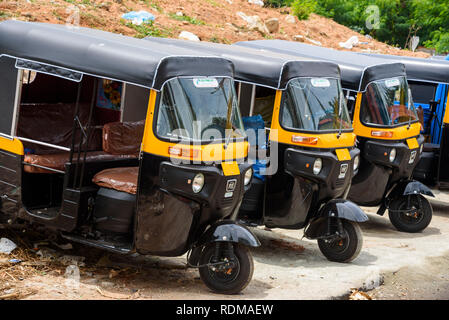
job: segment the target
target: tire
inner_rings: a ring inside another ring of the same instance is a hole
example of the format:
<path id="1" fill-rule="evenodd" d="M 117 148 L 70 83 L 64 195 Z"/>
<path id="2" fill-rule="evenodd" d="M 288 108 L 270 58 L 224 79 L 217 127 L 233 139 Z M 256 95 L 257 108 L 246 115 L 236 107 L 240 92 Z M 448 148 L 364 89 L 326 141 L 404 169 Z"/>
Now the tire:
<path id="1" fill-rule="evenodd" d="M 236 244 L 232 244 L 233 246 L 234 256 L 237 266 L 233 268 L 233 272 L 229 275 L 224 272 L 218 271 L 213 271 L 211 267 L 207 266 L 200 267 L 199 270 L 200 276 L 202 280 L 208 288 L 217 293 L 224 294 L 236 294 L 243 290 L 248 285 L 252 278 L 254 270 L 254 264 L 252 256 L 248 248 L 242 245 Z M 200 258 L 200 265 L 204 265 L 210 263 L 215 253 L 216 243 L 211 243 L 205 247 Z"/>
<path id="2" fill-rule="evenodd" d="M 322 239 L 318 239 L 318 245 L 323 255 L 330 261 L 343 263 L 347 263 L 353 261 L 359 254 L 363 245 L 363 237 L 361 229 L 358 223 L 343 219 L 341 221 L 346 237 L 341 240 L 333 240 L 329 241 Z"/>
<path id="3" fill-rule="evenodd" d="M 398 230 L 404 232 L 412 233 L 416 233 L 421 231 L 425 229 L 430 223 L 432 219 L 433 211 L 432 207 L 430 203 L 426 198 L 421 195 L 412 195 L 410 201 L 411 206 L 415 208 L 419 208 L 421 202 L 421 210 L 417 209 L 416 216 L 409 216 L 402 212 L 399 212 L 399 210 L 404 210 L 407 205 L 407 196 L 405 196 L 395 199 L 390 203 L 389 208 L 389 218 L 394 227 Z"/>

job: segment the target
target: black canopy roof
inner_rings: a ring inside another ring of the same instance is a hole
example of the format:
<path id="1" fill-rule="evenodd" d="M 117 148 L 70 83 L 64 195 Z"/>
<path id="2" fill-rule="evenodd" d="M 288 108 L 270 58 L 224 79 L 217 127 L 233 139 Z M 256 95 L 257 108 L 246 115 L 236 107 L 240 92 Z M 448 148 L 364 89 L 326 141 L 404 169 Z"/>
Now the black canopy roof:
<path id="1" fill-rule="evenodd" d="M 289 81 L 294 78 L 303 77 L 327 77 L 340 78 L 340 71 L 338 65 L 334 63 L 321 61 L 312 58 L 292 56 L 283 54 L 272 53 L 248 48 L 207 42 L 197 42 L 184 40 L 148 37 L 144 39 L 151 43 L 170 45 L 177 48 L 184 48 L 191 49 L 218 56 L 231 60 L 234 64 L 235 68 L 235 79 L 241 81 L 281 90 L 285 89 Z"/>
<path id="2" fill-rule="evenodd" d="M 397 56 L 393 55 L 373 54 L 369 54 L 370 57 L 373 57 L 389 61 L 399 62 L 405 65 L 408 80 L 423 81 L 427 82 L 444 83 L 449 83 L 449 61 L 442 59 L 437 58 L 431 59 L 411 57 Z M 364 53 L 363 55 L 368 55 Z"/>
<path id="3" fill-rule="evenodd" d="M 232 62 L 223 58 L 190 49 L 165 45 L 141 40 L 125 36 L 87 28 L 70 28 L 66 26 L 41 23 L 34 23 L 10 20 L 0 23 L 0 55 L 17 58 L 21 68 L 29 68 L 36 67 L 41 71 L 56 72 L 60 75 L 75 80 L 79 80 L 78 76 L 70 71 L 122 81 L 159 90 L 166 81 L 174 77 L 191 76 L 226 76 L 233 77 L 234 69 Z"/>
<path id="4" fill-rule="evenodd" d="M 287 54 L 298 57 L 305 57 L 334 62 L 339 65 L 341 72 L 342 85 L 346 89 L 357 91 L 364 91 L 367 84 L 373 81 L 400 76 L 406 76 L 404 64 L 392 62 L 386 62 L 385 60 L 349 52 L 345 52 L 296 42 L 281 40 L 256 40 L 252 41 L 236 42 L 234 46 L 248 47 L 283 54 Z"/>

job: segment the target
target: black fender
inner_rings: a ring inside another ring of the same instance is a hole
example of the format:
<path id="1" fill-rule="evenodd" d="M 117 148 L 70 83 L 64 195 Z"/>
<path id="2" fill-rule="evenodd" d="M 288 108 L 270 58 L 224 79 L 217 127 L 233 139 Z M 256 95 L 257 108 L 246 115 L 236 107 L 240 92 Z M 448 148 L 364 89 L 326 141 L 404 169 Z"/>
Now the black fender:
<path id="1" fill-rule="evenodd" d="M 312 239 L 319 237 L 318 231 L 322 223 L 326 223 L 329 218 L 334 218 L 345 219 L 350 221 L 359 222 L 364 222 L 368 220 L 368 216 L 354 203 L 351 201 L 343 199 L 334 199 L 325 204 L 314 218 L 306 229 L 304 233 L 307 238 Z"/>
<path id="2" fill-rule="evenodd" d="M 232 220 L 223 220 L 213 225 L 207 229 L 194 246 L 202 246 L 208 243 L 217 242 L 228 242 L 237 243 L 252 247 L 259 247 L 261 244 L 257 238 L 247 227 L 243 226 Z"/>
<path id="3" fill-rule="evenodd" d="M 336 217 L 356 222 L 364 222 L 368 220 L 368 216 L 360 209 L 360 207 L 353 202 L 345 199 L 333 199 L 326 203 L 319 211 L 317 217 Z"/>
<path id="4" fill-rule="evenodd" d="M 435 197 L 431 190 L 425 185 L 418 181 L 414 180 L 402 180 L 397 183 L 391 190 L 385 198 L 385 200 L 379 208 L 377 212 L 378 215 L 383 215 L 388 208 L 391 201 L 397 198 L 410 195 L 416 195 L 420 194 Z"/>
<path id="5" fill-rule="evenodd" d="M 409 195 L 413 195 L 420 194 L 435 197 L 431 190 L 427 186 L 420 182 L 415 180 L 405 180 L 398 182 L 390 192 L 387 198 L 391 200 L 397 197 Z"/>

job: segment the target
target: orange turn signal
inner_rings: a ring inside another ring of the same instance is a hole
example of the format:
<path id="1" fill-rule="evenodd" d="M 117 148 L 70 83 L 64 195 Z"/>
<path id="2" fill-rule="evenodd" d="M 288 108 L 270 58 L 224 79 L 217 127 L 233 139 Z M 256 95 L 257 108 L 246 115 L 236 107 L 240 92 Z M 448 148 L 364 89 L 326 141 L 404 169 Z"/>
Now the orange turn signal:
<path id="1" fill-rule="evenodd" d="M 291 140 L 293 141 L 291 142 L 297 143 L 313 145 L 316 145 L 318 142 L 318 137 L 309 137 L 293 135 Z"/>
<path id="2" fill-rule="evenodd" d="M 372 130 L 371 132 L 371 136 L 375 137 L 388 138 L 392 138 L 393 136 L 393 132 L 391 131 L 382 131 Z"/>
<path id="3" fill-rule="evenodd" d="M 171 155 L 189 158 L 193 159 L 198 157 L 199 151 L 195 149 L 183 148 L 173 147 L 169 147 L 168 149 L 168 153 Z"/>

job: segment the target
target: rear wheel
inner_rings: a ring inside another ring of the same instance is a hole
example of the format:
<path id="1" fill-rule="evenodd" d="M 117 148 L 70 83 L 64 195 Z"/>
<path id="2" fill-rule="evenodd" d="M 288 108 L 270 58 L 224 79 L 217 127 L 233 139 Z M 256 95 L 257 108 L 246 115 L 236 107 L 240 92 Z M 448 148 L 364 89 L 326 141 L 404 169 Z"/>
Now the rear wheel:
<path id="1" fill-rule="evenodd" d="M 409 196 L 405 196 L 392 200 L 389 206 L 389 217 L 392 224 L 400 231 L 414 233 L 424 230 L 431 222 L 433 212 L 431 204 L 426 198 L 421 195 L 413 195 Z"/>
<path id="2" fill-rule="evenodd" d="M 342 219 L 341 221 L 343 229 L 343 233 L 342 237 L 336 238 L 322 239 L 318 239 L 318 245 L 321 251 L 326 258 L 331 261 L 345 263 L 349 262 L 355 259 L 359 254 L 361 250 L 363 243 L 363 237 L 362 232 L 360 227 L 357 223 L 348 220 Z"/>
<path id="3" fill-rule="evenodd" d="M 218 293 L 225 294 L 236 294 L 243 290 L 250 282 L 253 274 L 254 269 L 253 258 L 248 248 L 242 245 L 222 242 L 218 244 L 219 248 L 217 253 L 217 243 L 212 243 L 206 246 L 203 251 L 199 263 L 203 266 L 199 268 L 200 277 L 207 287 Z"/>

